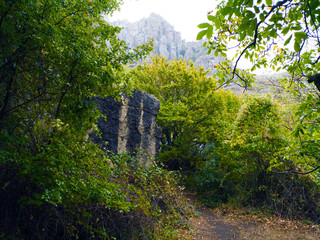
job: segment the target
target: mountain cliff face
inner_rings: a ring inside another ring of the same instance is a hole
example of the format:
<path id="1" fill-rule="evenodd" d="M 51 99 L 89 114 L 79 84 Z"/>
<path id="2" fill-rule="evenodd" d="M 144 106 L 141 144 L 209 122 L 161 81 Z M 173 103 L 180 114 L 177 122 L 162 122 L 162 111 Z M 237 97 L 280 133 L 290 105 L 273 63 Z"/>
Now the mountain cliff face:
<path id="1" fill-rule="evenodd" d="M 196 66 L 202 66 L 206 69 L 211 68 L 211 72 L 215 72 L 214 66 L 222 60 L 221 56 L 216 58 L 213 54 L 209 55 L 206 54 L 206 49 L 202 47 L 204 41 L 191 42 L 187 42 L 181 39 L 181 34 L 173 29 L 175 28 L 158 14 L 152 13 L 148 18 L 144 18 L 137 22 L 131 23 L 127 21 L 118 21 L 111 23 L 113 24 L 122 27 L 123 29 L 118 36 L 122 40 L 126 41 L 127 45 L 132 48 L 147 42 L 151 39 L 153 39 L 154 45 L 154 54 L 165 56 L 168 60 L 179 59 L 185 59 L 188 61 L 192 60 Z"/>

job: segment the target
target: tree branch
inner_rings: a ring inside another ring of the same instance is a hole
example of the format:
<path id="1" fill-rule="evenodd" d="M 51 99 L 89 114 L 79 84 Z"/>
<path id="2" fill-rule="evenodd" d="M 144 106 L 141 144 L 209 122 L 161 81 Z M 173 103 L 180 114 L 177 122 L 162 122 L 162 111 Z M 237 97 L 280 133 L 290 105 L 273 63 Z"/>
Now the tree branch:
<path id="1" fill-rule="evenodd" d="M 306 172 L 300 172 L 292 170 L 282 172 L 278 172 L 272 171 L 273 173 L 282 174 L 292 173 L 300 175 L 306 175 L 316 171 L 319 169 L 320 169 L 320 166 L 318 166 L 311 170 Z"/>
<path id="2" fill-rule="evenodd" d="M 268 18 L 275 8 L 283 6 L 286 3 L 291 0 L 282 0 L 284 1 L 279 1 L 276 5 L 272 6 L 270 10 L 265 17 L 265 19 L 264 21 L 260 21 L 257 25 L 255 29 L 254 38 L 252 42 L 248 45 L 245 48 L 241 53 L 237 60 L 236 61 L 233 72 L 233 76 L 232 79 L 234 78 L 238 63 L 243 55 L 247 50 L 253 46 L 254 47 L 256 47 L 256 45 L 258 37 L 258 31 L 261 24 L 264 23 L 267 18 Z"/>
<path id="3" fill-rule="evenodd" d="M 73 63 L 69 73 L 68 76 L 69 81 L 67 85 L 66 83 L 65 86 L 64 91 L 63 91 L 59 100 L 59 101 L 56 112 L 55 117 L 58 118 L 61 105 L 63 99 L 69 88 L 68 89 L 68 84 L 71 84 L 74 78 L 73 77 L 73 71 L 76 65 L 77 61 L 77 58 Z"/>

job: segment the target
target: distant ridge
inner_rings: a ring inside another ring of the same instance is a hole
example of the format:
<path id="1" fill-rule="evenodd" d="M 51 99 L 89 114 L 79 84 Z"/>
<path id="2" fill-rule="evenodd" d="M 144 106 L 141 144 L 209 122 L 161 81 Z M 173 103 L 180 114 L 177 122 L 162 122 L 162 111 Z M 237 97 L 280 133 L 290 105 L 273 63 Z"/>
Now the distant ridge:
<path id="1" fill-rule="evenodd" d="M 147 42 L 151 39 L 153 39 L 154 45 L 154 54 L 165 56 L 168 60 L 179 59 L 185 59 L 188 61 L 192 60 L 196 66 L 203 66 L 207 71 L 210 67 L 212 73 L 216 72 L 214 66 L 224 59 L 221 57 L 215 57 L 213 54 L 207 55 L 206 50 L 203 46 L 203 41 L 189 42 L 181 39 L 181 33 L 174 30 L 174 27 L 167 22 L 164 18 L 152 12 L 148 18 L 144 18 L 136 22 L 132 23 L 126 20 L 112 22 L 112 24 L 123 28 L 119 35 L 118 35 L 120 39 L 126 41 L 127 45 L 132 48 Z"/>

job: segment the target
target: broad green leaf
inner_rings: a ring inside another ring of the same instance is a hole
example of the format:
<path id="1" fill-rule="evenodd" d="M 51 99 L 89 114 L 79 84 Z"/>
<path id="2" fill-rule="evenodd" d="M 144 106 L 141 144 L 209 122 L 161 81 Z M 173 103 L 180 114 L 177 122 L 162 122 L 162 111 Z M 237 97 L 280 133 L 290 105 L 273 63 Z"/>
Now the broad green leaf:
<path id="1" fill-rule="evenodd" d="M 212 37 L 213 31 L 213 27 L 214 26 L 210 25 L 207 30 L 207 34 L 206 34 L 208 39 L 210 39 Z"/>
<path id="2" fill-rule="evenodd" d="M 252 37 L 253 37 L 254 33 L 254 27 L 253 29 L 250 25 L 250 27 L 248 27 L 247 32 L 248 35 Z"/>
<path id="3" fill-rule="evenodd" d="M 253 11 L 248 10 L 246 13 L 247 17 L 250 18 L 250 19 L 255 17 L 255 13 L 251 12 Z"/>
<path id="4" fill-rule="evenodd" d="M 245 31 L 241 31 L 243 32 L 240 32 L 240 36 L 239 41 L 243 41 L 244 40 L 246 36 L 246 32 Z"/>
<path id="5" fill-rule="evenodd" d="M 221 27 L 221 23 L 219 18 L 216 18 L 214 22 L 215 24 L 216 29 L 219 29 Z"/>
<path id="6" fill-rule="evenodd" d="M 259 15 L 260 21 L 264 22 L 265 20 L 265 15 L 262 13 Z"/>
<path id="7" fill-rule="evenodd" d="M 300 50 L 300 44 L 296 41 L 295 40 L 294 47 L 295 52 L 297 52 L 297 54 Z"/>
<path id="8" fill-rule="evenodd" d="M 232 13 L 233 8 L 228 6 L 224 7 L 222 10 L 222 14 L 224 15 L 228 15 Z"/>
<path id="9" fill-rule="evenodd" d="M 196 38 L 196 40 L 201 40 L 202 39 L 205 34 L 206 36 L 207 30 L 203 30 L 199 32 Z"/>
<path id="10" fill-rule="evenodd" d="M 275 29 L 273 29 L 271 30 L 269 35 L 274 38 L 277 38 L 277 33 Z"/>
<path id="11" fill-rule="evenodd" d="M 215 21 L 215 17 L 211 15 L 207 15 L 207 19 L 210 21 L 214 22 Z"/>
<path id="12" fill-rule="evenodd" d="M 305 39 L 304 40 L 308 38 L 308 37 L 305 32 L 295 32 L 295 38 L 298 39 L 299 42 L 301 42 L 301 39 Z"/>
<path id="13" fill-rule="evenodd" d="M 255 13 L 257 14 L 261 11 L 260 10 L 257 6 L 254 6 Z"/>
<path id="14" fill-rule="evenodd" d="M 202 23 L 198 25 L 198 28 L 207 28 L 211 25 L 208 23 Z"/>
<path id="15" fill-rule="evenodd" d="M 268 6 L 272 6 L 272 0 L 266 0 L 267 7 Z"/>
<path id="16" fill-rule="evenodd" d="M 299 25 L 301 24 L 299 24 L 295 26 L 291 29 L 294 30 L 298 31 L 302 29 L 303 28 Z"/>
<path id="17" fill-rule="evenodd" d="M 246 6 L 248 7 L 252 7 L 253 5 L 253 0 L 250 0 L 246 2 Z"/>
<path id="18" fill-rule="evenodd" d="M 282 34 L 285 35 L 289 32 L 290 28 L 289 27 L 285 27 L 284 29 L 283 27 Z"/>

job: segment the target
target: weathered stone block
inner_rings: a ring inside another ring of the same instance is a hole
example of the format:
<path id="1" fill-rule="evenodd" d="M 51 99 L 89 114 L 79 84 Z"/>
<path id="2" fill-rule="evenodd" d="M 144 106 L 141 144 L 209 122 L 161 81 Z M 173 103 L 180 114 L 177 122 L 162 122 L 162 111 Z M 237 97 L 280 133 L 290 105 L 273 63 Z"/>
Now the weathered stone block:
<path id="1" fill-rule="evenodd" d="M 142 150 L 143 153 L 146 154 L 145 159 L 149 157 L 154 157 L 158 154 L 161 142 L 161 130 L 156 123 L 156 119 L 160 106 L 160 101 L 153 96 L 142 91 L 134 90 L 132 96 L 124 95 L 122 97 L 122 101 L 117 101 L 110 97 L 104 98 L 96 97 L 95 100 L 97 102 L 100 112 L 105 116 L 98 119 L 98 126 L 101 136 L 101 137 L 94 133 L 90 135 L 91 138 L 95 143 L 100 144 L 101 148 L 105 150 L 111 150 L 116 154 L 123 152 Z"/>

